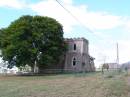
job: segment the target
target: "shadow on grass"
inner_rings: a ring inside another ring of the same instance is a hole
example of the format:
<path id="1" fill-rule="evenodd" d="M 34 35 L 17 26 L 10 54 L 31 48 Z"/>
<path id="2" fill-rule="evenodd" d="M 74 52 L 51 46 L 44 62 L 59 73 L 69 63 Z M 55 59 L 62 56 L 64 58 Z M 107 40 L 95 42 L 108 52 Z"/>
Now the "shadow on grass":
<path id="1" fill-rule="evenodd" d="M 11 74 L 5 74 L 0 76 L 9 77 L 13 77 L 11 76 L 20 77 L 40 77 L 38 76 L 44 77 L 42 76 L 47 77 L 62 77 L 60 78 L 65 77 L 83 77 L 92 76 L 101 72 L 79 72 L 81 73 L 77 72 L 67 72 L 69 73 L 65 72 L 66 73 L 61 72 L 63 73 L 51 73 L 47 74 L 43 73 L 42 74 L 40 73 L 28 73 L 24 74 L 26 73 L 22 74 L 17 74 L 11 75 L 13 74 L 9 75 Z"/>

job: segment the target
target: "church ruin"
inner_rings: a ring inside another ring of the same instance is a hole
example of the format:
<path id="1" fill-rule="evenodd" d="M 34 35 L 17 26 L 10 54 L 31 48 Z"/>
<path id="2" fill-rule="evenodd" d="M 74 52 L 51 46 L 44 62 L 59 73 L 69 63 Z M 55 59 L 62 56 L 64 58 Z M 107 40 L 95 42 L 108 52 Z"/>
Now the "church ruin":
<path id="1" fill-rule="evenodd" d="M 68 70 L 76 72 L 86 72 L 95 71 L 94 60 L 94 58 L 89 55 L 89 44 L 87 39 L 83 38 L 71 38 L 69 39 L 65 39 L 65 43 L 67 43 L 68 47 L 68 49 L 65 56 L 65 60 L 64 67 L 63 69 L 68 71 Z"/>

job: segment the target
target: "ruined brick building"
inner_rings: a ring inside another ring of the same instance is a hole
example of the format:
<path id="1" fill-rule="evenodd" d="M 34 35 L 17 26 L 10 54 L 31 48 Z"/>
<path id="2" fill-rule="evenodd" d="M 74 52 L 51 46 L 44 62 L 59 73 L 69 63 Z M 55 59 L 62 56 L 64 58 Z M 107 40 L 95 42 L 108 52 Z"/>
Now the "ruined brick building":
<path id="1" fill-rule="evenodd" d="M 68 45 L 68 49 L 65 56 L 65 59 L 64 68 L 62 69 L 67 70 L 79 72 L 84 72 L 82 71 L 86 72 L 95 71 L 94 60 L 94 58 L 89 55 L 89 45 L 88 40 L 87 40 L 84 38 L 72 38 L 68 39 L 65 39 L 65 41 Z"/>

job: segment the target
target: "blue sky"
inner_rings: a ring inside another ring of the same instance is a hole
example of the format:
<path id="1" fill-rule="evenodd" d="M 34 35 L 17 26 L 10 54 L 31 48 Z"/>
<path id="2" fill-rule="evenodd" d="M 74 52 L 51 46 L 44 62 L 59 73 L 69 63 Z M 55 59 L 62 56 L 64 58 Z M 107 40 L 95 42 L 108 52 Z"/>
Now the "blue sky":
<path id="1" fill-rule="evenodd" d="M 117 41 L 119 43 L 119 47 L 120 63 L 124 63 L 125 62 L 130 61 L 130 37 L 129 39 L 130 33 L 130 10 L 129 3 L 130 5 L 130 0 L 59 0 L 59 2 L 73 14 L 83 25 L 82 25 L 78 22 L 60 6 L 56 1 L 57 0 L 1 0 L 0 3 L 0 28 L 7 27 L 13 21 L 19 18 L 20 16 L 25 15 L 37 15 L 48 16 L 54 18 L 62 24 L 64 28 L 64 37 L 84 37 L 89 40 L 89 54 L 96 58 L 95 62 L 97 67 L 98 66 L 105 61 L 108 62 L 116 62 L 116 45 Z M 92 31 L 92 33 L 87 30 L 86 28 L 87 28 Z"/>
<path id="2" fill-rule="evenodd" d="M 129 15 L 130 13 L 129 14 L 130 5 L 129 7 L 130 1 L 128 0 L 74 0 L 79 2 L 76 2 L 76 4 L 84 4 L 84 3 L 88 5 L 89 7 L 89 9 L 96 11 L 105 11 L 109 12 L 113 14 L 120 15 Z"/>

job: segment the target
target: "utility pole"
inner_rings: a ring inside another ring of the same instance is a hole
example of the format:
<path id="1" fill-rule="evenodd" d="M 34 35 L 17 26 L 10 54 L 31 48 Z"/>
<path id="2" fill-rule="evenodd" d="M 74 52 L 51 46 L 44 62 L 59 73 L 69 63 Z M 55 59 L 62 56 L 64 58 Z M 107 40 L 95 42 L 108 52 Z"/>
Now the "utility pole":
<path id="1" fill-rule="evenodd" d="M 119 61 L 119 53 L 118 42 L 117 44 L 117 60 L 116 58 L 117 67 L 118 69 Z"/>

